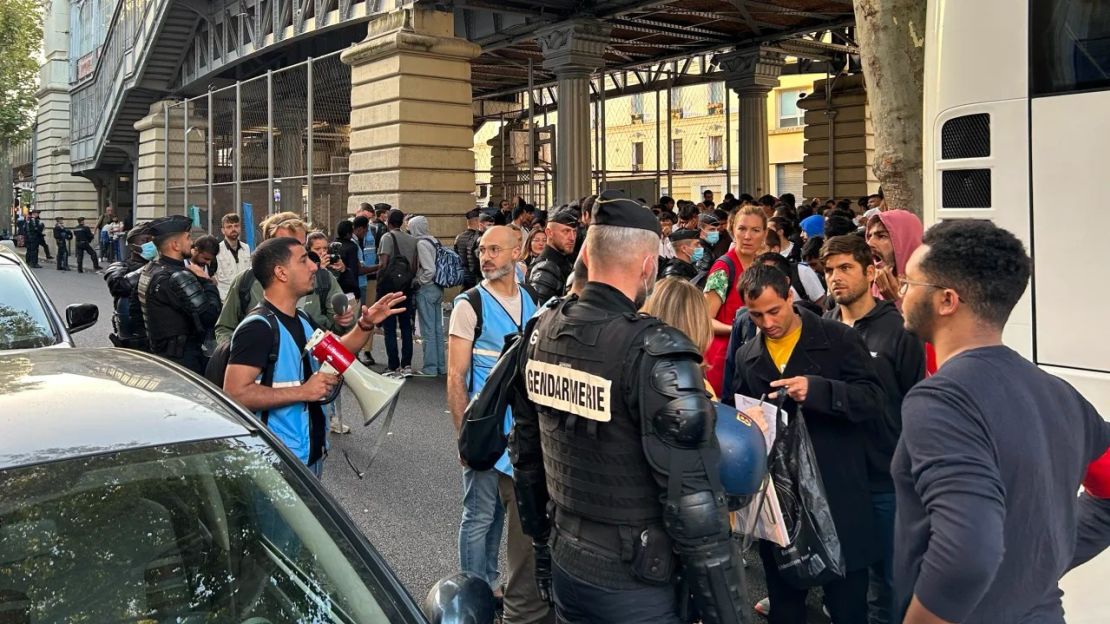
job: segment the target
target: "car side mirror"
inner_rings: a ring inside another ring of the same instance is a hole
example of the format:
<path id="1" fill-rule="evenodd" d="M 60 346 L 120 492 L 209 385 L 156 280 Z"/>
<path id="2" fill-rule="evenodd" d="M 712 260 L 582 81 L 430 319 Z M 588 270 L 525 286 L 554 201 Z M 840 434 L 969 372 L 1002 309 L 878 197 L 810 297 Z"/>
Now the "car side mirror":
<path id="1" fill-rule="evenodd" d="M 95 325 L 99 317 L 99 310 L 96 304 L 84 303 L 82 304 L 74 304 L 67 306 L 65 313 L 68 333 L 75 333 L 86 329 Z"/>
<path id="2" fill-rule="evenodd" d="M 423 607 L 423 612 L 431 624 L 493 624 L 496 612 L 496 605 L 492 590 L 486 581 L 473 573 L 459 572 L 442 579 L 434 585 L 427 595 Z"/>

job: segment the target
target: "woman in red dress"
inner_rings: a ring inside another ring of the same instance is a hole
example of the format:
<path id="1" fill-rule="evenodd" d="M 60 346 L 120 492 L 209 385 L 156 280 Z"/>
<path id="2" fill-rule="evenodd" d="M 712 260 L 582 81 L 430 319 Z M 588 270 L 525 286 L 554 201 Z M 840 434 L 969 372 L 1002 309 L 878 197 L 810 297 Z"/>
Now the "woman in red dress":
<path id="1" fill-rule="evenodd" d="M 746 205 L 734 210 L 729 216 L 728 231 L 734 241 L 728 252 L 713 264 L 706 279 L 704 294 L 713 329 L 713 339 L 705 355 L 705 361 L 708 367 L 706 375 L 718 396 L 722 390 L 724 365 L 733 321 L 736 313 L 744 304 L 736 287 L 745 268 L 751 264 L 764 247 L 767 229 L 767 219 L 765 214 L 758 206 Z"/>

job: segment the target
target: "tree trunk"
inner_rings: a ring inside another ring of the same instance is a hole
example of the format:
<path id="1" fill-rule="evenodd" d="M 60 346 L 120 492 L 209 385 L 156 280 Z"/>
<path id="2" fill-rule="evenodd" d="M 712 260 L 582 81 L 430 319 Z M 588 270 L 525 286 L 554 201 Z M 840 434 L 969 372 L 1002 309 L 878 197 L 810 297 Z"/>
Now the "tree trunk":
<path id="1" fill-rule="evenodd" d="M 0 139 L 0 205 L 3 209 L 0 213 L 0 233 L 6 232 L 14 238 L 12 218 L 13 198 L 13 173 L 11 159 L 10 141 L 6 139 Z"/>
<path id="2" fill-rule="evenodd" d="M 875 135 L 875 158 L 873 169 L 880 182 L 887 206 L 892 209 L 905 209 L 919 216 L 923 213 L 922 157 L 924 48 L 926 17 L 926 0 L 853 0 L 856 20 L 856 35 L 861 51 L 861 58 Z"/>

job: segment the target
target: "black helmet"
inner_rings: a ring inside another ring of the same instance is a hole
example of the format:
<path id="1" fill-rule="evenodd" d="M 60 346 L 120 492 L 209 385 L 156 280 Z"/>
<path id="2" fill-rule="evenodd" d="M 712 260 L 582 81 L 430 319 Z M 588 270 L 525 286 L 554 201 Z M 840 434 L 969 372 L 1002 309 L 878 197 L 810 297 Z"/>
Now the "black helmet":
<path id="1" fill-rule="evenodd" d="M 442 579 L 430 590 L 424 602 L 423 612 L 432 624 L 493 624 L 495 616 L 495 601 L 491 590 L 487 582 L 475 574 L 466 572 L 458 572 Z"/>

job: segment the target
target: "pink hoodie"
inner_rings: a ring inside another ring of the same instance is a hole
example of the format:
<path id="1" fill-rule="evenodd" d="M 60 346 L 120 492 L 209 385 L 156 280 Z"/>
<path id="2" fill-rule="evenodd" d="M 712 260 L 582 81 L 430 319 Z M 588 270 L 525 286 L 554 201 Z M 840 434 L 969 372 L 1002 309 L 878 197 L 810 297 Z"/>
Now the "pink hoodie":
<path id="1" fill-rule="evenodd" d="M 888 232 L 894 248 L 895 270 L 895 276 L 899 277 L 905 275 L 905 267 L 910 256 L 922 244 L 923 230 L 923 224 L 917 216 L 907 210 L 890 210 L 874 215 L 868 223 L 868 227 L 877 219 L 881 220 Z M 882 298 L 877 286 L 873 285 L 872 294 L 879 298 Z"/>

